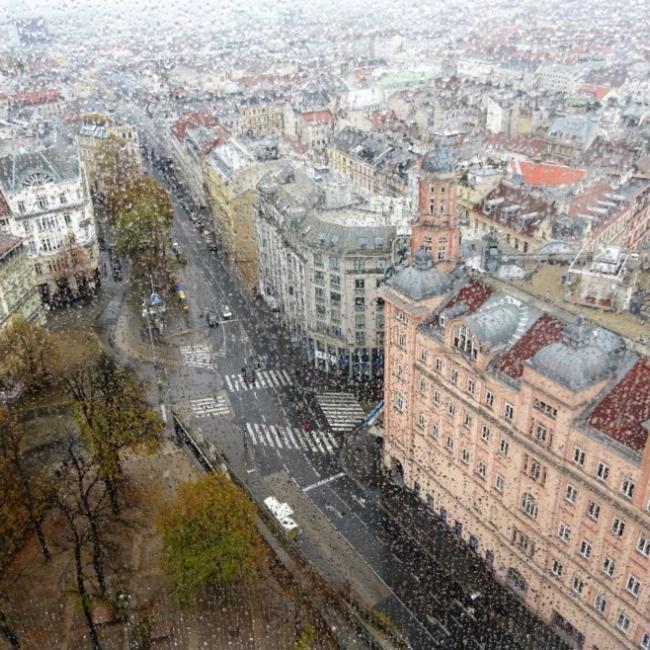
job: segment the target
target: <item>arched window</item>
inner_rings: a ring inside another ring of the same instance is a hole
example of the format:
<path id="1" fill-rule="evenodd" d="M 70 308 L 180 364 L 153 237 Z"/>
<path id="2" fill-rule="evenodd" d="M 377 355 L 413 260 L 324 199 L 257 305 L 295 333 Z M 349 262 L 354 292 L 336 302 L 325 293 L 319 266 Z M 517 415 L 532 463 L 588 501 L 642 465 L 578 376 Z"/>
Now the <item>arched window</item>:
<path id="1" fill-rule="evenodd" d="M 537 516 L 538 509 L 536 501 L 534 497 L 528 493 L 525 493 L 522 498 L 522 508 L 527 515 L 532 518 L 536 518 Z"/>
<path id="2" fill-rule="evenodd" d="M 514 568 L 509 567 L 507 571 L 506 580 L 508 585 L 516 591 L 524 595 L 527 591 L 527 582 L 518 570 Z"/>
<path id="3" fill-rule="evenodd" d="M 453 329 L 453 343 L 454 347 L 468 355 L 473 359 L 477 358 L 478 349 L 470 329 L 464 325 L 459 325 Z"/>

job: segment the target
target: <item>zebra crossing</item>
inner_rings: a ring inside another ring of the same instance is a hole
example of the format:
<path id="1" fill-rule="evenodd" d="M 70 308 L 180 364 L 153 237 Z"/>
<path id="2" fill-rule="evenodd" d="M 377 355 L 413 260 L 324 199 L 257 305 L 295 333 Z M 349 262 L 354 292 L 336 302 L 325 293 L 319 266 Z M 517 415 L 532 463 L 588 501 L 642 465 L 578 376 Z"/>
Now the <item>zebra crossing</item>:
<path id="1" fill-rule="evenodd" d="M 250 380 L 246 384 L 240 374 L 225 375 L 225 379 L 227 387 L 230 392 L 237 392 L 260 388 L 276 388 L 289 386 L 293 384 L 291 376 L 285 370 L 257 370 L 255 376 L 255 383 L 253 384 Z"/>
<path id="2" fill-rule="evenodd" d="M 211 367 L 213 359 L 213 356 L 209 347 L 207 344 L 201 344 L 197 345 L 185 345 L 180 348 L 181 357 L 184 364 L 188 366 L 207 368 Z"/>
<path id="3" fill-rule="evenodd" d="M 211 397 L 190 400 L 189 404 L 193 415 L 196 418 L 202 418 L 230 414 L 230 408 L 227 399 L 223 396 Z"/>
<path id="4" fill-rule="evenodd" d="M 365 417 L 365 413 L 361 406 L 352 393 L 338 392 L 326 392 L 317 395 L 316 399 L 331 429 L 336 432 L 348 432 L 352 430 L 362 422 Z"/>
<path id="5" fill-rule="evenodd" d="M 339 445 L 333 434 L 326 431 L 305 430 L 294 427 L 266 425 L 267 424 L 246 423 L 246 434 L 253 445 L 278 449 L 291 449 L 320 454 L 333 454 Z"/>

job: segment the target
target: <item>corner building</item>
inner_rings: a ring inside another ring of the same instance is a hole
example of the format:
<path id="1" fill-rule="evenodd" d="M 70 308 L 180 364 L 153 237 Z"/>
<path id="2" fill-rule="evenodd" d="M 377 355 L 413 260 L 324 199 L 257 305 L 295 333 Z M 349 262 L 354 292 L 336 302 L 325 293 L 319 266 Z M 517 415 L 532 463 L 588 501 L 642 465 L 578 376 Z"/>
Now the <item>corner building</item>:
<path id="1" fill-rule="evenodd" d="M 414 493 L 485 561 L 499 581 L 506 583 L 526 604 L 577 649 L 650 648 L 650 360 L 645 349 L 621 336 L 489 278 L 477 282 L 459 269 L 444 274 L 434 267 L 430 251 L 421 250 L 414 255 L 413 264 L 392 277 L 382 291 L 385 302 L 385 425 L 384 464 L 392 479 Z"/>

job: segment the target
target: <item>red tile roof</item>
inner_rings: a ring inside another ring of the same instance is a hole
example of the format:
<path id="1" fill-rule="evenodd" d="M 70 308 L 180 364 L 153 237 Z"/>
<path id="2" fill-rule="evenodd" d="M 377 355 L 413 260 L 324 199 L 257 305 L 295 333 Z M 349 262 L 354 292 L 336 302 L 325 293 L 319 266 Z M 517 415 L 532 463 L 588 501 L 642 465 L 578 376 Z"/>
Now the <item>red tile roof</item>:
<path id="1" fill-rule="evenodd" d="M 587 172 L 583 169 L 572 168 L 562 165 L 558 165 L 547 163 L 535 163 L 531 162 L 514 160 L 510 165 L 511 172 L 522 177 L 525 183 L 530 186 L 558 187 L 577 183 L 584 178 Z"/>
<path id="2" fill-rule="evenodd" d="M 554 205 L 545 201 L 526 190 L 501 180 L 498 186 L 490 192 L 473 208 L 475 212 L 479 213 L 493 223 L 502 225 L 522 235 L 533 237 L 545 221 L 556 213 Z"/>
<path id="3" fill-rule="evenodd" d="M 13 106 L 17 107 L 34 106 L 63 100 L 63 97 L 58 90 L 40 90 L 36 91 L 30 91 L 21 93 L 17 93 L 9 97 L 9 103 Z"/>
<path id="4" fill-rule="evenodd" d="M 12 251 L 22 245 L 23 240 L 19 237 L 17 237 L 10 235 L 0 235 L 0 260 L 1 260 Z"/>
<path id="5" fill-rule="evenodd" d="M 610 91 L 609 87 L 605 86 L 601 86 L 589 84 L 583 84 L 579 89 L 579 93 L 583 95 L 587 95 L 593 97 L 595 100 L 600 102 Z"/>
<path id="6" fill-rule="evenodd" d="M 466 303 L 468 307 L 466 314 L 470 314 L 477 310 L 489 297 L 493 292 L 492 288 L 484 285 L 477 281 L 471 280 L 468 284 L 461 289 L 455 296 L 448 301 L 444 308 L 447 309 L 459 303 Z"/>
<path id="7" fill-rule="evenodd" d="M 308 122 L 315 122 L 329 124 L 332 120 L 332 114 L 328 109 L 323 111 L 311 111 L 302 113 L 302 117 Z"/>
<path id="8" fill-rule="evenodd" d="M 563 323 L 548 314 L 542 314 L 517 342 L 505 353 L 497 365 L 497 369 L 512 378 L 517 379 L 522 376 L 524 362 L 534 356 L 536 352 L 546 345 L 560 340 L 563 329 Z"/>
<path id="9" fill-rule="evenodd" d="M 640 359 L 615 387 L 600 402 L 588 418 L 588 424 L 634 451 L 641 452 L 645 447 L 649 433 L 647 427 L 650 420 L 650 359 Z"/>
<path id="10" fill-rule="evenodd" d="M 188 129 L 202 126 L 207 127 L 218 125 L 218 121 L 213 115 L 207 111 L 197 111 L 185 114 L 178 120 L 173 123 L 171 127 L 172 134 L 179 140 L 183 140 Z"/>
<path id="11" fill-rule="evenodd" d="M 397 120 L 399 120 L 395 112 L 391 110 L 385 110 L 383 111 L 374 111 L 370 113 L 369 118 L 370 121 L 373 125 L 376 128 Z"/>

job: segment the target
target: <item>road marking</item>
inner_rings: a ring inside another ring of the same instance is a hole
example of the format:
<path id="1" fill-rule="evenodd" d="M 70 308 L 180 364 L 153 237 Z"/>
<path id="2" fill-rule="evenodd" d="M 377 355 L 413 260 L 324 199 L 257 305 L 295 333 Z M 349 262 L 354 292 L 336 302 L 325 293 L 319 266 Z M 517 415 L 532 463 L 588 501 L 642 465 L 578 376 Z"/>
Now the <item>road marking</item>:
<path id="1" fill-rule="evenodd" d="M 275 439 L 277 443 L 278 448 L 282 448 L 282 443 L 276 429 L 273 425 L 270 425 L 269 428 Z"/>
<path id="2" fill-rule="evenodd" d="M 231 392 L 235 392 L 234 391 L 233 387 L 228 376 L 226 375 L 225 379 L 228 386 L 228 388 Z"/>
<path id="3" fill-rule="evenodd" d="M 323 479 L 304 488 L 303 487 L 303 492 L 307 492 L 315 488 L 320 487 L 345 476 L 346 476 L 345 472 L 341 472 L 325 479 Z"/>
<path id="4" fill-rule="evenodd" d="M 286 432 L 292 443 L 294 447 L 294 448 L 298 449 L 299 447 L 295 439 L 290 427 L 286 427 Z"/>
<path id="5" fill-rule="evenodd" d="M 333 434 L 329 432 L 325 432 L 325 434 L 329 437 L 334 448 L 338 448 L 338 443 Z"/>
<path id="6" fill-rule="evenodd" d="M 319 449 L 320 449 L 321 453 L 325 454 L 325 451 L 320 442 L 318 438 L 317 432 L 313 431 L 315 432 L 311 432 L 311 436 L 312 435 L 315 442 Z"/>
<path id="7" fill-rule="evenodd" d="M 333 453 L 334 450 L 327 438 L 325 434 L 325 432 L 320 432 L 320 436 L 321 440 L 326 447 L 329 453 Z M 315 433 L 315 436 L 318 436 L 318 433 Z"/>
<path id="8" fill-rule="evenodd" d="M 246 427 L 249 434 L 253 442 L 253 444 L 257 444 L 257 440 L 252 427 L 250 423 L 246 423 Z"/>

